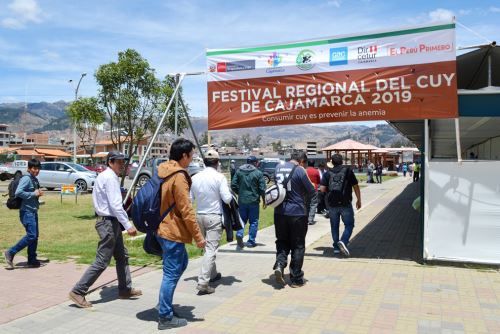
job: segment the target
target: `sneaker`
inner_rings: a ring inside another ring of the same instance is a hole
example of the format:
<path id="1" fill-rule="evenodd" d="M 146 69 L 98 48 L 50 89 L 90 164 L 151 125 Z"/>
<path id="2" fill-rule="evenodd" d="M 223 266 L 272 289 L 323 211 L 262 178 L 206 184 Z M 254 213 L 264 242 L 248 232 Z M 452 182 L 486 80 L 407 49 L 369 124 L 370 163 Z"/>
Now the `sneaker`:
<path id="1" fill-rule="evenodd" d="M 217 275 L 209 280 L 210 284 L 211 283 L 215 282 L 221 279 L 222 277 L 221 273 L 217 273 Z"/>
<path id="2" fill-rule="evenodd" d="M 339 255 L 341 253 L 339 248 L 334 248 L 333 251 L 334 256 L 335 255 Z"/>
<path id="3" fill-rule="evenodd" d="M 130 290 L 124 291 L 119 292 L 119 298 L 122 299 L 127 299 L 137 297 L 142 295 L 142 291 L 138 289 L 132 288 Z"/>
<path id="4" fill-rule="evenodd" d="M 7 269 L 14 269 L 14 267 L 13 260 L 14 256 L 12 256 L 8 250 L 4 252 L 4 257 L 7 265 Z"/>
<path id="5" fill-rule="evenodd" d="M 299 288 L 304 286 L 305 285 L 305 281 L 303 280 L 295 282 L 291 282 L 293 283 L 290 285 L 292 288 Z"/>
<path id="6" fill-rule="evenodd" d="M 90 302 L 86 301 L 85 296 L 74 293 L 76 292 L 71 291 L 69 294 L 69 298 L 75 303 L 77 307 L 84 308 L 88 308 L 92 307 L 92 304 Z"/>
<path id="7" fill-rule="evenodd" d="M 207 284 L 198 284 L 196 288 L 199 292 L 199 295 L 211 294 L 215 292 L 215 289 Z"/>
<path id="8" fill-rule="evenodd" d="M 350 256 L 350 253 L 347 247 L 344 243 L 343 241 L 339 241 L 338 243 L 338 247 L 339 245 L 340 250 L 343 254 L 344 255 L 348 257 Z"/>
<path id="9" fill-rule="evenodd" d="M 312 221 L 308 222 L 308 225 L 312 225 L 316 224 L 316 221 Z"/>
<path id="10" fill-rule="evenodd" d="M 174 328 L 182 327 L 187 325 L 187 320 L 182 318 L 179 318 L 175 316 L 173 316 L 171 320 L 169 320 L 165 318 L 159 318 L 158 323 L 158 330 L 162 330 Z"/>
<path id="11" fill-rule="evenodd" d="M 278 266 L 274 271 L 276 282 L 282 285 L 286 285 L 286 283 L 284 279 L 283 269 L 282 268 Z"/>
<path id="12" fill-rule="evenodd" d="M 245 243 L 245 247 L 249 248 L 253 248 L 257 246 L 256 243 L 253 243 L 248 241 L 248 242 Z"/>
<path id="13" fill-rule="evenodd" d="M 236 236 L 237 243 L 237 247 L 240 247 L 238 248 L 242 249 L 246 246 L 245 245 L 243 241 L 243 238 L 238 236 Z"/>

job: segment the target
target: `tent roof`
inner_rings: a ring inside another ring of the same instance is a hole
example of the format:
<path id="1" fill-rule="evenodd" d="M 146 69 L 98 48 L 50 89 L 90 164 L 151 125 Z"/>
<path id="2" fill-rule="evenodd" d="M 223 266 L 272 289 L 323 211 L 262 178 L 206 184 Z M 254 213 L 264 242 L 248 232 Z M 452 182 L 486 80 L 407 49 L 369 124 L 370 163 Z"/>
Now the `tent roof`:
<path id="1" fill-rule="evenodd" d="M 332 150 L 350 151 L 354 150 L 355 151 L 361 150 L 362 151 L 366 151 L 370 150 L 370 151 L 378 149 L 379 148 L 372 145 L 363 144 L 359 142 L 350 139 L 346 139 L 346 140 L 339 142 L 322 149 L 322 151 L 334 151 Z"/>

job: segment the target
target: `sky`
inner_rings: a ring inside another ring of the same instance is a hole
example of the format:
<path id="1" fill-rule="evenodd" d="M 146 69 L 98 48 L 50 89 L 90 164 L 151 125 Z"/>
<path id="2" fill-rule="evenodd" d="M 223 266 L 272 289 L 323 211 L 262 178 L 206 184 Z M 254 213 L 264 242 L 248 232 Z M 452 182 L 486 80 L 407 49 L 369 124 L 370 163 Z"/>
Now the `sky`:
<path id="1" fill-rule="evenodd" d="M 131 48 L 139 51 L 161 78 L 170 73 L 206 71 L 205 50 L 276 43 L 411 26 L 446 20 L 455 16 L 457 21 L 457 46 L 484 44 L 492 40 L 500 41 L 500 0 L 465 0 L 433 1 L 353 0 L 263 1 L 109 0 L 70 1 L 66 0 L 0 0 L 0 103 L 10 102 L 71 101 L 76 93 L 68 80 L 78 81 L 82 73 L 88 74 L 81 82 L 78 96 L 96 96 L 98 88 L 93 76 L 99 65 L 116 61 L 118 52 Z M 206 76 L 186 77 L 183 85 L 186 101 L 190 105 L 193 116 L 207 116 Z"/>

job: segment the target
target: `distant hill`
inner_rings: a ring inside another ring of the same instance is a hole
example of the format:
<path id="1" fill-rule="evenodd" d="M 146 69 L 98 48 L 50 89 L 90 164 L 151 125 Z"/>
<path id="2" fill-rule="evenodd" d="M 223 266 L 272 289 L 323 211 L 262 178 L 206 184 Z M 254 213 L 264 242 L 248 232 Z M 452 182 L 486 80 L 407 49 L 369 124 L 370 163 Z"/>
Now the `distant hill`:
<path id="1" fill-rule="evenodd" d="M 374 127 L 341 123 L 334 125 L 299 125 L 279 126 L 245 129 L 223 130 L 211 131 L 211 138 L 214 143 L 220 143 L 225 140 L 240 139 L 244 134 L 248 133 L 252 139 L 262 135 L 261 144 L 267 144 L 281 140 L 282 144 L 291 144 L 299 142 L 316 141 L 320 148 L 348 138 L 378 146 L 392 146 L 396 144 L 408 144 L 407 140 L 402 135 L 387 124 L 380 124 Z M 9 103 L 0 104 L 0 123 L 5 123 L 9 125 L 11 132 L 53 132 L 69 130 L 71 126 L 65 111 L 66 106 L 70 103 L 63 101 L 51 103 L 44 102 L 34 103 L 28 103 L 25 107 L 24 103 Z M 208 130 L 208 121 L 206 117 L 191 117 L 193 127 L 199 138 Z M 189 128 L 184 131 L 184 136 L 192 138 L 191 130 Z"/>

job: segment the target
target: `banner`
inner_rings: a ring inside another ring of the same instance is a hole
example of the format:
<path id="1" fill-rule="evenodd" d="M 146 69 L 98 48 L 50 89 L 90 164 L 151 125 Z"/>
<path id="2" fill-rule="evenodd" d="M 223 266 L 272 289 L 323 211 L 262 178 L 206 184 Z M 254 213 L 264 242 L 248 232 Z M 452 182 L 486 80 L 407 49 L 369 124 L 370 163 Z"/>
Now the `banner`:
<path id="1" fill-rule="evenodd" d="M 401 30 L 376 32 L 360 35 L 332 37 L 328 39 L 236 49 L 207 50 L 208 78 L 208 123 L 209 130 L 279 125 L 347 121 L 431 119 L 440 118 L 453 118 L 458 116 L 455 40 L 455 23 L 449 23 Z"/>

